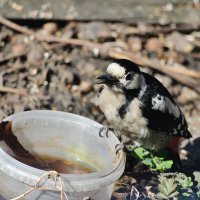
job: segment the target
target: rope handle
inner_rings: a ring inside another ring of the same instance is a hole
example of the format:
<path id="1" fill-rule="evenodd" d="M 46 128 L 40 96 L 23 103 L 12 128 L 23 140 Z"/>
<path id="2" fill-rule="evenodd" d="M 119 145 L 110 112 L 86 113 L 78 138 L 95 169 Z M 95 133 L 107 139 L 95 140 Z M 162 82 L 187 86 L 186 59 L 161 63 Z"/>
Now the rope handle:
<path id="1" fill-rule="evenodd" d="M 60 200 L 63 200 L 63 195 L 65 199 L 68 200 L 67 194 L 64 192 L 64 188 L 63 183 L 61 179 L 60 174 L 56 171 L 49 171 L 47 172 L 40 177 L 39 178 L 36 183 L 33 187 L 22 194 L 14 198 L 10 199 L 11 200 L 18 200 L 24 197 L 30 193 L 34 190 L 49 190 L 58 189 L 60 192 Z M 46 182 L 46 181 L 51 178 L 54 180 L 54 184 L 53 186 L 48 188 L 46 187 L 41 187 L 42 184 Z M 59 186 L 56 184 L 59 183 Z"/>

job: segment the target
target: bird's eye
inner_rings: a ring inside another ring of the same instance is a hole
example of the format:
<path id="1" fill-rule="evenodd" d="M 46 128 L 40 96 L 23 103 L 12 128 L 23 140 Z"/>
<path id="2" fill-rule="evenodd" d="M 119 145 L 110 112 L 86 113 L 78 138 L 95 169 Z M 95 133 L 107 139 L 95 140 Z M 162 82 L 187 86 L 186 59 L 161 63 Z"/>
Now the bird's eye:
<path id="1" fill-rule="evenodd" d="M 133 76 L 132 75 L 130 72 L 126 77 L 126 80 L 131 80 Z"/>

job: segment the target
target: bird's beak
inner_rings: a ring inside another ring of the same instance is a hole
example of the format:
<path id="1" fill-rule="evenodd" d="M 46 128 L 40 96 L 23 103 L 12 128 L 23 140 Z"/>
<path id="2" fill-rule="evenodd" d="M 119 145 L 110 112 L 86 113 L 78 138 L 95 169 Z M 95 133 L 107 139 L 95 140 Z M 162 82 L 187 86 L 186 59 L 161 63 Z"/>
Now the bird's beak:
<path id="1" fill-rule="evenodd" d="M 113 83 L 114 79 L 113 78 L 110 74 L 104 74 L 99 76 L 98 75 L 96 82 L 96 84 L 106 84 Z"/>

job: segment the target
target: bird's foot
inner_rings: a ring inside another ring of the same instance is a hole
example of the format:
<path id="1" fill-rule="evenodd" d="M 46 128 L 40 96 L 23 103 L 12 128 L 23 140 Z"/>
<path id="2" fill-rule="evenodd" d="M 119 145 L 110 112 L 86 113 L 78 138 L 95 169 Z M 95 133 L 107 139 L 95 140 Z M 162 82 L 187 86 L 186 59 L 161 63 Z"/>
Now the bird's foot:
<path id="1" fill-rule="evenodd" d="M 124 149 L 124 144 L 122 142 L 116 145 L 115 144 L 115 149 L 116 153 L 115 151 L 116 155 L 117 155 L 119 151 Z"/>
<path id="2" fill-rule="evenodd" d="M 119 134 L 114 128 L 113 128 L 109 126 L 104 126 L 102 127 L 101 127 L 99 131 L 99 136 L 101 137 L 105 137 L 103 136 L 109 137 L 109 131 L 113 132 L 118 138 Z"/>
<path id="3" fill-rule="evenodd" d="M 99 136 L 102 137 L 106 136 L 108 139 L 109 135 L 109 131 L 113 132 L 116 136 L 117 137 L 119 138 L 120 142 L 119 144 L 115 145 L 115 150 L 117 155 L 119 151 L 122 150 L 123 150 L 124 146 L 120 139 L 121 139 L 120 136 L 120 132 L 117 131 L 113 128 L 108 126 L 104 126 L 100 128 L 99 132 Z"/>
<path id="4" fill-rule="evenodd" d="M 104 136 L 108 137 L 108 133 L 109 131 L 113 131 L 112 127 L 106 126 L 102 126 L 104 127 L 101 127 L 99 131 L 99 135 L 100 137 L 104 137 Z"/>

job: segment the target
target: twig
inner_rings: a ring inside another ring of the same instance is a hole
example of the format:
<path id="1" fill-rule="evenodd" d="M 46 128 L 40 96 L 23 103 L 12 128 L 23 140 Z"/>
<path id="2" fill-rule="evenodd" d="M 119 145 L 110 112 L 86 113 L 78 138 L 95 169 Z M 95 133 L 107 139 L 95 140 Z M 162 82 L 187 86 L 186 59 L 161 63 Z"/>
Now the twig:
<path id="1" fill-rule="evenodd" d="M 155 32 L 160 33 L 166 33 L 164 34 L 170 33 L 174 31 L 183 32 L 190 32 L 196 30 L 198 30 L 200 26 L 198 24 L 194 25 L 186 24 L 182 24 L 184 25 L 178 25 L 180 26 L 173 27 L 170 25 L 166 27 L 157 27 L 159 28 L 155 29 Z"/>
<path id="2" fill-rule="evenodd" d="M 195 59 L 200 59 L 200 53 L 192 53 L 191 56 Z"/>
<path id="3" fill-rule="evenodd" d="M 9 93 L 17 94 L 23 96 L 28 96 L 28 93 L 22 89 L 16 88 L 12 88 L 4 86 L 0 86 L 0 92 Z"/>
<path id="4" fill-rule="evenodd" d="M 63 43 L 71 45 L 82 46 L 87 46 L 94 45 L 94 43 L 85 40 L 73 39 L 67 39 L 61 38 L 51 35 L 43 35 L 39 33 L 35 33 L 35 32 L 29 29 L 19 25 L 7 19 L 0 15 L 0 23 L 12 29 L 21 33 L 28 34 L 26 35 L 31 35 L 36 39 L 40 41 L 53 42 Z"/>
<path id="5" fill-rule="evenodd" d="M 173 67 L 169 65 L 164 65 L 163 67 L 167 70 L 168 70 L 173 73 L 178 73 L 178 74 L 187 76 L 195 78 L 200 78 L 200 72 L 195 70 L 189 69 L 188 69 L 182 65 L 175 66 Z"/>
<path id="6" fill-rule="evenodd" d="M 200 84 L 195 80 L 191 78 L 187 77 L 187 76 L 199 78 L 199 72 L 193 71 L 195 70 L 190 70 L 183 66 L 180 68 L 175 67 L 167 65 L 163 65 L 158 62 L 158 60 L 152 60 L 146 57 L 139 56 L 123 50 L 119 50 L 115 48 L 105 47 L 105 45 L 103 44 L 99 44 L 84 40 L 76 39 L 65 39 L 50 35 L 45 35 L 45 36 L 34 32 L 28 29 L 14 23 L 0 16 L 0 23 L 1 23 L 19 32 L 34 36 L 36 40 L 50 42 L 55 42 L 72 45 L 85 47 L 90 51 L 94 53 L 95 51 L 104 56 L 114 58 L 126 58 L 135 62 L 143 66 L 147 66 L 154 69 L 159 71 L 168 75 L 174 79 L 190 87 L 200 93 Z M 186 75 L 184 76 L 179 76 L 181 75 Z"/>
<path id="7" fill-rule="evenodd" d="M 23 53 L 15 54 L 10 54 L 8 55 L 4 58 L 0 59 L 0 63 L 3 63 L 8 61 L 12 59 L 18 58 L 23 56 L 26 55 L 27 52 L 21 52 Z"/>
<path id="8" fill-rule="evenodd" d="M 138 189 L 133 186 L 131 187 L 130 198 L 128 199 L 132 200 L 133 195 L 135 191 L 135 200 L 138 200 L 140 196 L 139 191 L 137 190 Z"/>
<path id="9" fill-rule="evenodd" d="M 0 23 L 4 24 L 4 25 L 13 29 L 14 30 L 25 34 L 29 34 L 29 35 L 33 33 L 34 32 L 22 26 L 18 25 L 14 23 L 9 20 L 8 20 L 2 16 L 0 14 Z"/>
<path id="10" fill-rule="evenodd" d="M 53 50 L 60 47 L 63 47 L 67 44 L 59 43 L 52 43 L 54 44 L 51 44 L 48 46 L 48 50 Z"/>
<path id="11" fill-rule="evenodd" d="M 184 76 L 177 74 L 173 73 L 169 73 L 169 76 L 173 78 L 175 80 L 185 85 L 186 85 L 200 94 L 200 85 L 199 81 L 196 80 L 186 76 Z"/>

